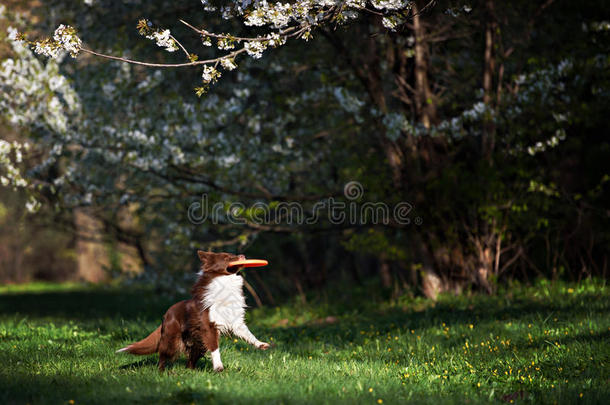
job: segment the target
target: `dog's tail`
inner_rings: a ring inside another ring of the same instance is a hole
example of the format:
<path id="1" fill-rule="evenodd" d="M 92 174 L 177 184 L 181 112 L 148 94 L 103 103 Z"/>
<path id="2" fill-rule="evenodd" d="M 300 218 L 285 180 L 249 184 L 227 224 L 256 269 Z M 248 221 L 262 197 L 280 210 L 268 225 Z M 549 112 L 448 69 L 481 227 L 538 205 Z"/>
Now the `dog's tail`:
<path id="1" fill-rule="evenodd" d="M 116 353 L 125 352 L 137 355 L 143 355 L 155 353 L 158 351 L 158 346 L 161 336 L 161 330 L 162 326 L 159 326 L 158 328 L 145 338 L 137 342 L 131 344 L 127 346 L 116 351 Z"/>

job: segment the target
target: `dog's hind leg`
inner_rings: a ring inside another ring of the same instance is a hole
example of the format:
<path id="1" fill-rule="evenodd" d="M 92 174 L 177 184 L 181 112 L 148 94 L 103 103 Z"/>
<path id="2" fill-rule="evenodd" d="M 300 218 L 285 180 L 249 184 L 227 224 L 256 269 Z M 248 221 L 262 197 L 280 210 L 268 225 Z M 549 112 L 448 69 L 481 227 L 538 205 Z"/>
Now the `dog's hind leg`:
<path id="1" fill-rule="evenodd" d="M 181 335 L 181 330 L 179 322 L 175 319 L 164 320 L 162 329 L 161 338 L 159 344 L 159 361 L 158 366 L 160 371 L 164 371 L 167 361 L 172 361 L 176 358 L 180 351 L 182 346 Z"/>
<path id="2" fill-rule="evenodd" d="M 205 349 L 198 347 L 192 347 L 189 352 L 189 355 L 187 363 L 187 367 L 194 370 L 198 361 L 203 355 L 205 353 Z"/>
<path id="3" fill-rule="evenodd" d="M 163 372 L 165 370 L 166 364 L 168 359 L 166 355 L 160 353 L 159 358 L 158 367 L 159 371 Z"/>

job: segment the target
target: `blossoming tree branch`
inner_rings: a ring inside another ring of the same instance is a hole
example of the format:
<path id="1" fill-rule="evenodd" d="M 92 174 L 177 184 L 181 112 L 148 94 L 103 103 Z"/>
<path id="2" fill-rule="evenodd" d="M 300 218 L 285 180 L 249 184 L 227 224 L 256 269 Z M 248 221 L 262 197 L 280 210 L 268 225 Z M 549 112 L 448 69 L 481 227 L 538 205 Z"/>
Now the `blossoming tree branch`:
<path id="1" fill-rule="evenodd" d="M 168 52 L 183 51 L 186 61 L 181 63 L 153 63 L 105 54 L 85 47 L 75 28 L 61 24 L 55 31 L 53 37 L 27 42 L 34 47 L 35 52 L 55 59 L 64 51 L 75 57 L 82 52 L 105 58 L 144 66 L 162 68 L 173 68 L 203 66 L 202 77 L 202 86 L 195 88 L 198 95 L 205 93 L 211 84 L 217 81 L 222 75 L 220 68 L 229 71 L 237 67 L 237 58 L 244 53 L 255 59 L 260 58 L 265 50 L 284 45 L 290 38 L 309 40 L 315 28 L 324 25 L 340 25 L 359 17 L 361 13 L 369 13 L 380 17 L 384 27 L 393 31 L 399 29 L 412 15 L 411 0 L 304 0 L 287 3 L 270 3 L 265 0 L 234 0 L 220 8 L 224 19 L 240 18 L 246 26 L 263 27 L 268 31 L 264 34 L 253 37 L 245 37 L 229 34 L 212 32 L 181 19 L 180 22 L 200 36 L 202 46 L 214 47 L 225 53 L 217 57 L 201 60 L 195 51 L 191 52 L 167 29 L 156 27 L 151 21 L 144 19 L 139 20 L 137 27 L 139 34 L 151 40 Z M 214 12 L 219 10 L 206 0 L 201 0 L 205 11 Z M 433 5 L 433 0 L 419 12 Z M 20 35 L 20 39 L 28 41 L 24 35 Z"/>

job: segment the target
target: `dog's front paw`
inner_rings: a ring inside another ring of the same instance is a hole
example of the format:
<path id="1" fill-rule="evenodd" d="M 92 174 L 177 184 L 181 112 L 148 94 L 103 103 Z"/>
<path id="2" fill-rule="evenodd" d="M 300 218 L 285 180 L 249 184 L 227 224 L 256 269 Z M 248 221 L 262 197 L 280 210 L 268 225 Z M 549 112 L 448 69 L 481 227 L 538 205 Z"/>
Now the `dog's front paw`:
<path id="1" fill-rule="evenodd" d="M 264 342 L 262 342 L 256 347 L 261 350 L 265 350 L 269 349 L 270 345 L 271 344 Z"/>
<path id="2" fill-rule="evenodd" d="M 224 371 L 224 367 L 221 365 L 214 368 L 214 370 L 215 372 L 219 373 Z"/>

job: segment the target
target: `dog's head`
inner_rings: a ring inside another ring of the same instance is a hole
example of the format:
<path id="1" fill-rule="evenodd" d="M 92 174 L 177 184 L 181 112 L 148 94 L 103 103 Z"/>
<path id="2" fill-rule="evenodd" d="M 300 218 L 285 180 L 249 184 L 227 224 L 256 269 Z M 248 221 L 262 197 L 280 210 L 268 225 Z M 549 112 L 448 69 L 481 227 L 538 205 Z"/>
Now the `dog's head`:
<path id="1" fill-rule="evenodd" d="M 230 262 L 245 259 L 245 255 L 236 255 L 229 253 L 221 253 L 205 252 L 201 250 L 198 250 L 198 255 L 201 261 L 201 270 L 205 273 L 213 273 L 219 275 L 226 275 L 235 274 L 242 266 L 236 266 L 229 268 L 228 266 Z"/>

